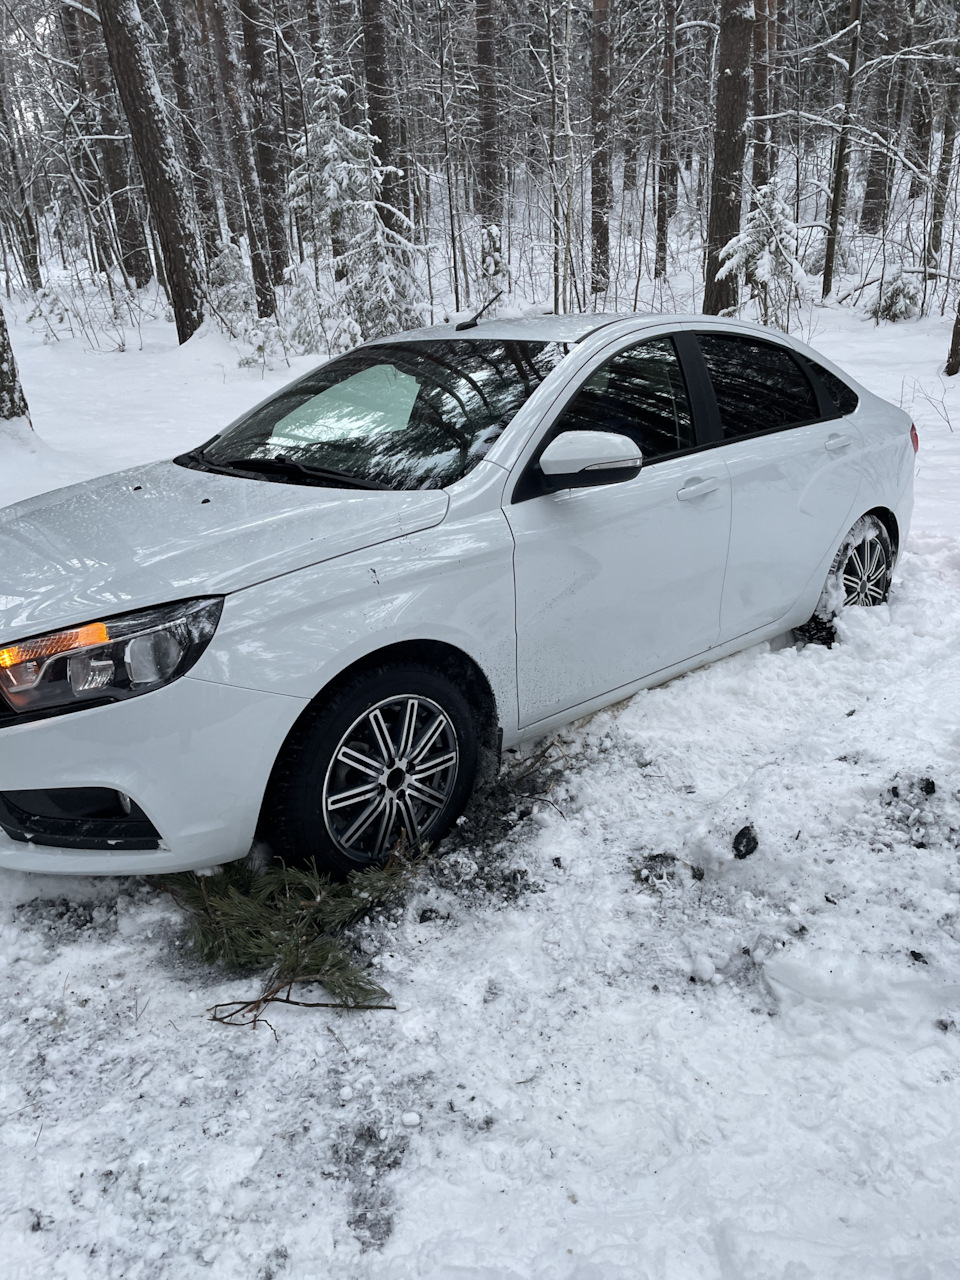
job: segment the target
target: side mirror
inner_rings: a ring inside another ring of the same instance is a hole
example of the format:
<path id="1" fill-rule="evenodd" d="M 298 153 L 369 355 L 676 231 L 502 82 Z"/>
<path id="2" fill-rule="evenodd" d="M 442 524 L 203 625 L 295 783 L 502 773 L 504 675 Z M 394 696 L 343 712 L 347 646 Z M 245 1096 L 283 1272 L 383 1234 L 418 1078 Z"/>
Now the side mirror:
<path id="1" fill-rule="evenodd" d="M 642 455 L 638 446 L 627 436 L 613 432 L 571 430 L 560 433 L 546 448 L 540 457 L 539 464 L 546 488 L 553 492 L 568 488 L 581 488 L 622 482 L 636 478 L 642 466 Z"/>

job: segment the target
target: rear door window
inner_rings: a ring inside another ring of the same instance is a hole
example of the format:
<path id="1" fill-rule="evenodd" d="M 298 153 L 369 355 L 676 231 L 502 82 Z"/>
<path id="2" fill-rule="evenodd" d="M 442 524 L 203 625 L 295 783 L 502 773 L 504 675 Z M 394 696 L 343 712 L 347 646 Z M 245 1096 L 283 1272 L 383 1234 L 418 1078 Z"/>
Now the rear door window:
<path id="1" fill-rule="evenodd" d="M 817 421 L 821 416 L 815 391 L 806 375 L 788 350 L 774 344 L 739 335 L 702 333 L 697 337 L 714 388 L 725 441 Z"/>
<path id="2" fill-rule="evenodd" d="M 588 378 L 564 412 L 554 430 L 596 430 L 622 433 L 636 442 L 646 462 L 692 448 L 696 443 L 690 406 L 679 361 L 672 341 L 668 337 L 646 341 L 618 353 Z"/>

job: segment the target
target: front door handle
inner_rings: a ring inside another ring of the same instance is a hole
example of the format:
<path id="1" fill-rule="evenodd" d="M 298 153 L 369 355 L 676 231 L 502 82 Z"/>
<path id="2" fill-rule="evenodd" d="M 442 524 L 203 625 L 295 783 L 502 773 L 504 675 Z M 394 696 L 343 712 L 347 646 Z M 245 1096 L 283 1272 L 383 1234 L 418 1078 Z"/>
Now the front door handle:
<path id="1" fill-rule="evenodd" d="M 847 434 L 832 433 L 825 441 L 824 446 L 827 451 L 837 451 L 848 447 L 852 442 L 852 437 Z"/>
<path id="2" fill-rule="evenodd" d="M 719 481 L 715 478 L 709 477 L 702 480 L 688 481 L 677 493 L 677 499 L 681 501 L 688 501 L 706 496 L 719 489 Z"/>

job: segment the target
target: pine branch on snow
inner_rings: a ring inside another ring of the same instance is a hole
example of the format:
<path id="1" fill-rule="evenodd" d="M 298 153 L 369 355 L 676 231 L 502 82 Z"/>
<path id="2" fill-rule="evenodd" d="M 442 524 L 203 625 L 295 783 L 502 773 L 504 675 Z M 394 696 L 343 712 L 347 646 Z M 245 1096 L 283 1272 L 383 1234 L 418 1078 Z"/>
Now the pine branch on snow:
<path id="1" fill-rule="evenodd" d="M 229 864 L 215 875 L 182 874 L 168 878 L 165 885 L 177 904 L 190 915 L 191 944 L 202 960 L 233 970 L 267 970 L 264 988 L 258 997 L 212 1008 L 215 1020 L 255 1025 L 267 1003 L 311 1003 L 290 1000 L 289 989 L 295 983 L 322 983 L 335 1007 L 382 1007 L 388 993 L 355 963 L 339 939 L 343 930 L 379 904 L 398 895 L 424 860 L 422 856 L 412 861 L 397 855 L 383 868 L 352 872 L 347 882 L 331 882 L 314 868 L 273 867 L 261 871 L 246 860 Z"/>

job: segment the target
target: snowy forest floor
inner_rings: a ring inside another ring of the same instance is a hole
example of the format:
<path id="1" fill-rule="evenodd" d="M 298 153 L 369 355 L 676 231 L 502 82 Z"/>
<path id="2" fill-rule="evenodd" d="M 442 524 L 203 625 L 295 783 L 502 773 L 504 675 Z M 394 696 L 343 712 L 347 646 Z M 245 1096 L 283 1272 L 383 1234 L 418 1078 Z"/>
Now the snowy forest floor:
<path id="1" fill-rule="evenodd" d="M 816 309 L 804 336 L 870 387 L 913 411 L 920 433 L 915 524 L 887 607 L 847 613 L 835 649 L 767 643 L 635 698 L 566 732 L 528 779 L 461 828 L 453 855 L 419 882 L 400 910 L 361 926 L 355 935 L 396 1004 L 396 1012 L 275 1011 L 255 1033 L 210 1023 L 208 1005 L 256 990 L 256 980 L 223 977 L 186 954 L 182 916 L 152 882 L 0 875 L 0 1243 L 5 1278 L 212 1277 L 242 1280 L 955 1280 L 960 1276 L 960 383 L 940 379 L 950 325 L 938 319 L 878 327 L 850 311 Z M 193 446 L 292 373 L 239 371 L 231 348 L 209 333 L 176 350 L 169 325 L 145 329 L 143 349 L 102 355 L 71 341 L 45 347 L 19 324 L 12 331 L 38 438 L 0 436 L 0 502 Z M 754 856 L 734 861 L 730 840 L 748 822 L 760 837 Z"/>

